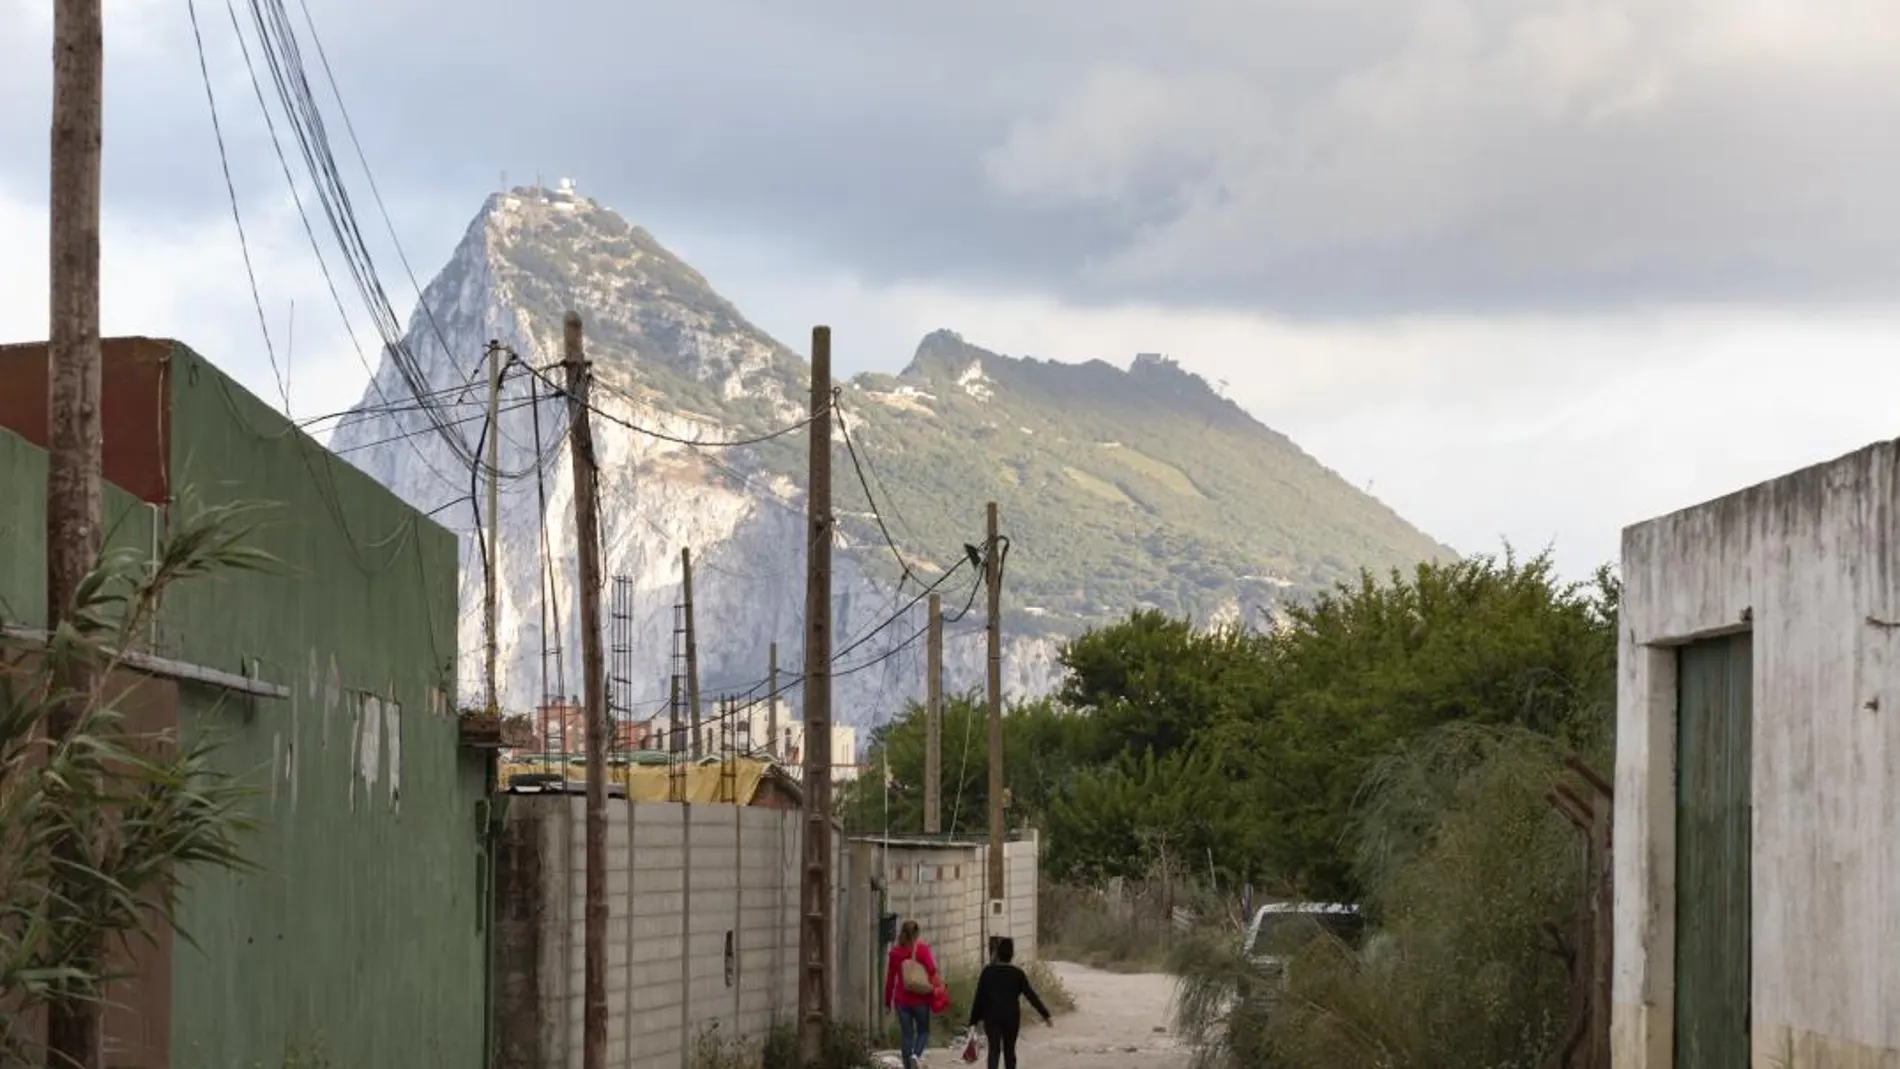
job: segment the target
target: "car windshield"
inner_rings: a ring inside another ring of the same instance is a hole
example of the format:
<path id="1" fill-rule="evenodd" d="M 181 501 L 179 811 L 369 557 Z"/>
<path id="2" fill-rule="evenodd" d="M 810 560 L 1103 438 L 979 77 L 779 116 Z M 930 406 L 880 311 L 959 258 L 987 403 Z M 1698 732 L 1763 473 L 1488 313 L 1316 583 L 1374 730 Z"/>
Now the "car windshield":
<path id="1" fill-rule="evenodd" d="M 1257 956 L 1288 957 L 1294 955 L 1322 932 L 1328 933 L 1351 947 L 1357 948 L 1363 924 L 1357 912 L 1348 908 L 1292 910 L 1260 913 L 1246 951 Z"/>

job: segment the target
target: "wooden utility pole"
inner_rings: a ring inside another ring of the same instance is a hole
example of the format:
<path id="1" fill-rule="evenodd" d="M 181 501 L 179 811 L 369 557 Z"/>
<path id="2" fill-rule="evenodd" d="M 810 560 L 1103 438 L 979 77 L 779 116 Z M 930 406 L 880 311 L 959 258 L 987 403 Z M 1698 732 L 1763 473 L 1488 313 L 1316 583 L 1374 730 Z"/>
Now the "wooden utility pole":
<path id="1" fill-rule="evenodd" d="M 100 251 L 103 43 L 101 0 L 64 0 L 53 7 L 54 40 L 49 221 L 49 448 L 47 482 L 47 627 L 54 632 L 72 613 L 77 590 L 97 559 L 101 544 L 101 432 Z M 103 1045 L 101 1003 L 83 998 L 55 998 L 46 1011 L 46 1041 L 50 1065 L 74 1069 L 98 1069 Z M 63 668 L 57 684 L 70 697 L 53 708 L 48 730 L 56 739 L 70 734 L 82 716 L 96 680 L 75 658 Z M 103 966 L 104 943 L 93 942 L 64 964 L 95 973 Z M 77 862 L 77 844 L 63 840 L 54 846 L 60 859 Z"/>
<path id="2" fill-rule="evenodd" d="M 498 644 L 496 567 L 499 553 L 499 407 L 501 380 L 500 344 L 491 339 L 488 349 L 489 392 L 486 431 L 487 499 L 487 532 L 484 560 L 485 680 L 486 710 L 490 716 L 499 714 L 499 697 L 497 681 Z"/>
<path id="3" fill-rule="evenodd" d="M 683 611 L 686 665 L 686 685 L 692 735 L 689 748 L 690 757 L 697 760 L 703 753 L 701 707 L 694 617 L 692 571 L 690 548 L 683 548 L 681 552 L 683 585 Z"/>
<path id="4" fill-rule="evenodd" d="M 774 642 L 769 645 L 768 662 L 768 730 L 767 753 L 769 758 L 775 761 L 781 759 L 783 755 L 779 746 L 778 689 L 778 644 Z"/>
<path id="5" fill-rule="evenodd" d="M 996 904 L 1006 898 L 1004 799 L 1005 794 L 1001 675 L 1000 615 L 1002 567 L 997 503 L 989 502 L 986 509 L 985 575 L 988 595 L 987 632 L 987 678 L 989 735 L 988 758 L 988 841 L 986 931 L 991 942 L 1002 933 L 994 929 Z"/>
<path id="6" fill-rule="evenodd" d="M 601 646 L 600 617 L 601 571 L 595 453 L 589 423 L 588 395 L 591 377 L 582 347 L 582 323 L 577 313 L 568 312 L 564 321 L 564 348 L 579 556 L 580 617 L 584 688 L 586 779 L 584 944 L 583 1069 L 604 1069 L 607 1028 L 606 977 L 606 942 L 608 919 L 606 892 L 606 727 L 604 662 Z"/>
<path id="7" fill-rule="evenodd" d="M 940 595 L 932 591 L 928 600 L 927 648 L 926 741 L 924 784 L 925 803 L 924 832 L 930 836 L 942 832 L 941 823 L 942 649 L 943 638 Z"/>
<path id="8" fill-rule="evenodd" d="M 830 464 L 831 430 L 830 328 L 816 325 L 812 332 L 808 509 L 808 587 L 806 611 L 804 709 L 804 787 L 805 823 L 801 893 L 799 1028 L 801 1059 L 808 1067 L 818 1065 L 831 1009 L 830 969 L 832 920 L 831 737 L 831 541 L 833 526 Z"/>

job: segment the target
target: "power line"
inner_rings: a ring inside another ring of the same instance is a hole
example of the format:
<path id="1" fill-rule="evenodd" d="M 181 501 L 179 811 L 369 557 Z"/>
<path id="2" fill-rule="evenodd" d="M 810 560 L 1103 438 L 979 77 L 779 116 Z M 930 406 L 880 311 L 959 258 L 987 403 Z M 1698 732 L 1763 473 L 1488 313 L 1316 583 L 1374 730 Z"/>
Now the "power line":
<path id="1" fill-rule="evenodd" d="M 913 570 L 897 547 L 879 510 L 876 498 L 866 477 L 865 469 L 854 443 L 842 405 L 838 403 L 842 392 L 834 388 L 832 404 L 838 418 L 840 431 L 859 484 L 862 488 L 877 528 L 898 564 L 901 572 L 898 582 L 900 591 L 905 581 L 914 579 Z"/>
<path id="2" fill-rule="evenodd" d="M 343 455 L 400 441 L 434 434 L 433 427 L 408 431 L 367 442 L 334 449 L 330 450 L 339 455 Z M 448 421 L 449 426 L 459 426 L 488 419 L 488 413 L 485 409 L 480 412 Z M 505 414 L 532 407 L 536 402 L 521 400 L 516 400 L 500 407 L 500 413 Z"/>
<path id="3" fill-rule="evenodd" d="M 209 73 L 195 0 L 188 0 L 187 4 L 202 81 L 206 96 L 225 186 L 239 241 L 241 254 L 270 364 L 284 401 L 286 417 L 290 416 L 291 406 L 288 378 L 280 368 L 264 310 L 231 172 L 222 125 Z"/>
<path id="4" fill-rule="evenodd" d="M 403 268 L 417 296 L 417 305 L 422 311 L 445 354 L 453 351 L 424 296 L 423 291 L 407 258 L 354 128 L 306 0 L 299 0 L 314 45 L 348 136 L 354 148 L 375 202 Z"/>
<path id="5" fill-rule="evenodd" d="M 353 350 L 369 375 L 370 386 L 387 405 L 390 401 L 377 379 L 377 370 L 367 360 L 318 239 L 281 142 L 275 119 L 267 102 L 233 0 L 226 0 L 227 12 L 275 153 L 290 191 L 291 197 L 327 288 L 338 311 Z M 411 441 L 411 447 L 432 475 L 452 487 L 456 486 L 430 460 L 420 446 Z"/>
<path id="6" fill-rule="evenodd" d="M 734 448 L 759 444 L 788 435 L 809 426 L 816 418 L 816 414 L 810 414 L 793 423 L 768 432 L 742 438 L 719 440 L 699 438 L 691 439 L 673 435 L 634 423 L 630 419 L 607 412 L 590 400 L 587 407 L 590 412 L 602 419 L 642 435 L 662 441 L 697 448 Z M 565 397 L 565 388 L 552 383 L 538 369 L 533 372 L 560 395 Z M 638 404 L 637 400 L 608 384 L 607 389 L 632 404 Z"/>
<path id="7" fill-rule="evenodd" d="M 426 398 L 430 395 L 427 373 L 410 350 L 367 245 L 329 141 L 322 113 L 310 86 L 297 37 L 282 0 L 248 0 L 258 40 L 286 118 L 310 174 L 317 196 L 359 295 L 385 345 L 384 353 L 440 438 L 463 465 L 487 471 L 483 458 L 462 435 L 454 432 Z M 490 473 L 512 480 L 529 474 L 531 467 L 518 472 Z M 424 315 L 433 322 L 433 313 L 422 300 Z M 255 67 L 251 65 L 253 83 L 257 83 Z M 438 340 L 450 351 L 438 330 Z"/>

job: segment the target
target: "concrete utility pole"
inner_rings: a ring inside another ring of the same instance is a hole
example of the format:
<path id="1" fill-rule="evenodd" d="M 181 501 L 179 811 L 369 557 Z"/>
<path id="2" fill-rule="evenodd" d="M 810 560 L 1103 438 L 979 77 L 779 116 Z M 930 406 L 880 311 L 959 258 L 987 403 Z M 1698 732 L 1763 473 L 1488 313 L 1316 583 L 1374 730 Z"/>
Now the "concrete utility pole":
<path id="1" fill-rule="evenodd" d="M 1000 621 L 1002 565 L 1000 548 L 998 508 L 996 502 L 989 502 L 986 511 L 985 575 L 988 591 L 987 645 L 988 649 L 987 679 L 989 735 L 988 758 L 988 897 L 990 904 L 986 909 L 986 933 L 991 941 L 1001 934 L 993 929 L 995 903 L 1004 901 L 1006 894 L 1004 804 L 1005 787 L 1001 679 Z"/>
<path id="2" fill-rule="evenodd" d="M 769 645 L 768 664 L 768 730 L 767 751 L 768 757 L 776 761 L 782 757 L 779 741 L 778 693 L 778 644 L 774 642 Z"/>
<path id="3" fill-rule="evenodd" d="M 808 592 L 806 610 L 804 713 L 804 795 L 805 807 L 804 862 L 801 896 L 799 1027 L 801 1059 L 806 1066 L 818 1066 L 831 1008 L 830 969 L 832 920 L 831 737 L 831 541 L 833 526 L 830 461 L 831 421 L 830 328 L 816 325 L 812 333 L 808 507 Z"/>
<path id="4" fill-rule="evenodd" d="M 499 552 L 499 406 L 501 383 L 501 347 L 497 341 L 491 340 L 488 347 L 489 394 L 486 430 L 487 500 L 487 533 L 484 562 L 485 681 L 486 710 L 490 716 L 499 713 L 499 696 L 497 684 L 498 645 L 496 568 Z"/>
<path id="5" fill-rule="evenodd" d="M 583 353 L 581 320 L 577 313 L 568 312 L 564 321 L 564 346 L 579 557 L 580 616 L 584 687 L 586 771 L 584 934 L 583 1069 L 604 1069 L 607 1026 L 606 979 L 606 940 L 609 914 L 606 896 L 606 731 L 604 663 L 601 646 L 601 587 L 600 532 L 596 494 L 597 465 L 589 422 L 588 394 L 591 376 Z"/>
<path id="6" fill-rule="evenodd" d="M 692 567 L 689 547 L 681 550 L 683 591 L 683 611 L 688 701 L 692 734 L 689 749 L 690 757 L 696 760 L 703 755 L 702 724 L 693 601 Z"/>
<path id="7" fill-rule="evenodd" d="M 927 649 L 926 741 L 924 788 L 925 798 L 924 831 L 928 836 L 941 833 L 941 747 L 942 725 L 942 616 L 940 595 L 932 592 L 928 600 Z"/>
<path id="8" fill-rule="evenodd" d="M 54 40 L 49 221 L 49 449 L 47 483 L 47 627 L 52 632 L 71 614 L 80 584 L 97 560 L 101 544 L 101 432 L 100 257 L 103 43 L 101 0 L 64 0 L 53 7 Z M 52 1066 L 95 1069 L 101 1064 L 103 1042 L 101 1004 L 87 999 L 54 999 L 46 1014 L 46 1044 Z M 56 705 L 47 728 L 54 738 L 68 736 L 83 715 L 95 682 L 83 665 L 69 664 L 57 684 L 74 698 Z M 82 947 L 72 965 L 91 972 L 102 966 L 104 945 Z M 77 845 L 66 840 L 54 845 L 59 858 L 75 859 Z"/>

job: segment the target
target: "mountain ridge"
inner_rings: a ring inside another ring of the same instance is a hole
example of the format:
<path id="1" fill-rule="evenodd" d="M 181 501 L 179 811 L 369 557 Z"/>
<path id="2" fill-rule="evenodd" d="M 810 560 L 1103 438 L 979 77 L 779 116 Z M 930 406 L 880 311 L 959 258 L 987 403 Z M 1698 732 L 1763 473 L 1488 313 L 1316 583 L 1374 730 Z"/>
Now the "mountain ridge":
<path id="1" fill-rule="evenodd" d="M 1137 354 L 1125 369 L 1099 360 L 1076 364 L 1000 355 L 947 328 L 926 334 L 899 373 L 865 372 L 840 383 L 835 475 L 838 649 L 896 615 L 856 656 L 886 658 L 837 681 L 844 720 L 870 724 L 921 692 L 921 606 L 903 608 L 931 578 L 957 567 L 964 543 L 981 543 L 983 502 L 997 499 L 1014 551 L 1006 587 L 1007 689 L 1020 696 L 1049 690 L 1061 640 L 1144 605 L 1211 621 L 1246 619 L 1368 568 L 1396 567 L 1449 552 L 1327 469 L 1192 372 L 1155 353 Z M 562 313 L 579 310 L 595 375 L 609 574 L 625 578 L 637 650 L 620 669 L 623 713 L 663 701 L 674 655 L 668 648 L 680 547 L 689 546 L 706 574 L 695 593 L 707 694 L 760 678 L 768 644 L 779 643 L 781 665 L 797 665 L 802 632 L 804 435 L 788 433 L 740 450 L 688 443 L 768 434 L 804 420 L 810 363 L 756 325 L 647 231 L 567 188 L 518 187 L 489 197 L 411 318 L 407 343 L 434 388 L 455 399 L 467 443 L 478 440 L 486 385 L 477 355 L 492 338 L 540 369 L 559 361 Z M 508 381 L 500 427 L 504 489 L 499 550 L 506 701 L 513 708 L 575 689 L 573 665 L 538 661 L 540 645 L 572 645 L 574 581 L 562 404 L 533 375 Z M 379 401 L 408 396 L 387 356 L 364 400 L 332 437 L 332 447 L 463 535 L 463 680 L 478 679 L 481 571 L 467 481 L 421 413 Z M 953 691 L 982 681 L 981 643 L 950 642 L 946 684 Z M 942 590 L 952 611 L 966 594 L 959 579 Z M 536 620 L 549 599 L 560 611 Z"/>

